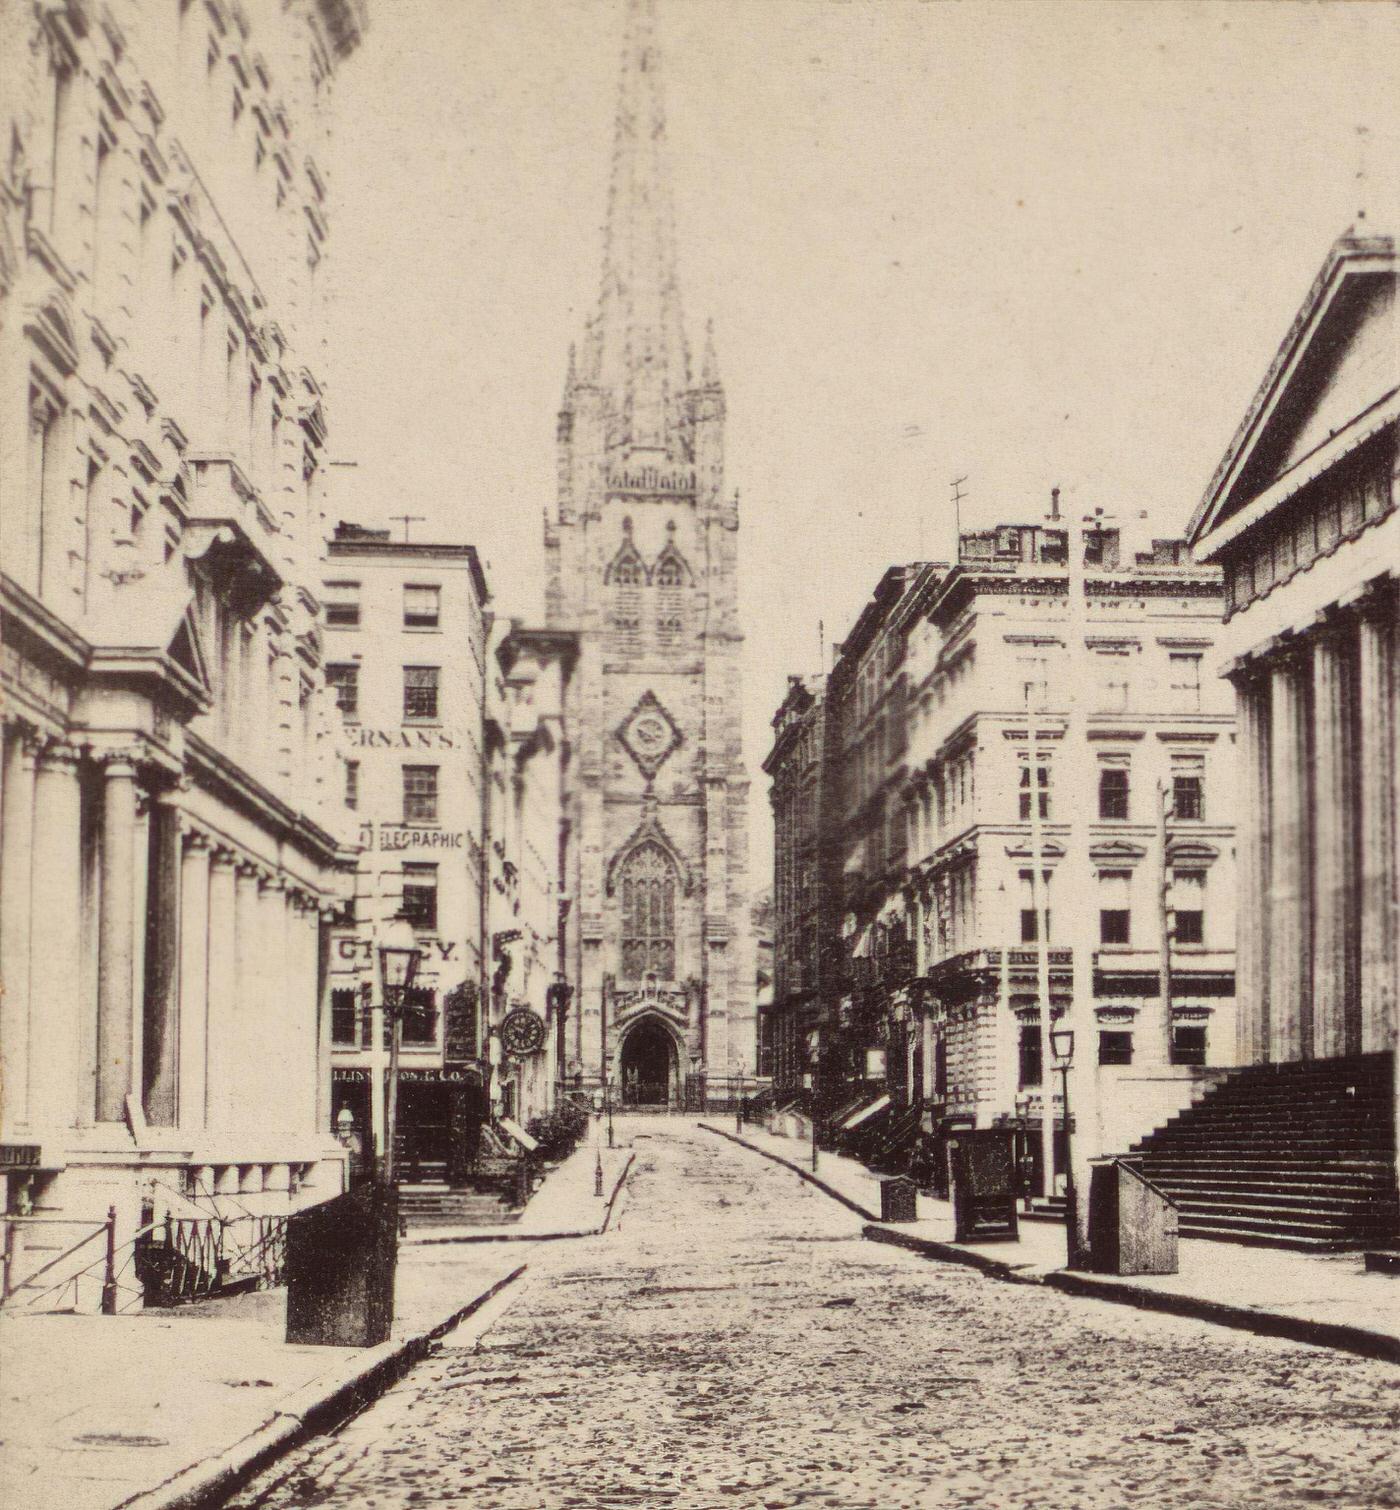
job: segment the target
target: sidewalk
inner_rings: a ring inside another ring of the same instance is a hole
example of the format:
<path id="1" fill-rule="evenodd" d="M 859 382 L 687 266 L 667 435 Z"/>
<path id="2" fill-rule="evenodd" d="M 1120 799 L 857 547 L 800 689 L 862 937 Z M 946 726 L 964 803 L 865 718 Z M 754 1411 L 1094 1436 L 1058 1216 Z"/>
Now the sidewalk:
<path id="1" fill-rule="evenodd" d="M 817 1176 L 810 1174 L 810 1145 L 747 1127 L 741 1137 L 717 1123 L 703 1123 L 708 1129 L 790 1167 L 865 1218 L 867 1238 L 909 1248 L 939 1259 L 971 1265 L 999 1279 L 1047 1285 L 1062 1291 L 1206 1320 L 1263 1334 L 1332 1347 L 1387 1361 L 1400 1362 L 1400 1285 L 1390 1276 L 1365 1273 L 1360 1253 L 1320 1255 L 1188 1239 L 1179 1243 L 1179 1273 L 1165 1276 L 1117 1276 L 1070 1272 L 1065 1269 L 1065 1233 L 1057 1223 L 1022 1222 L 1018 1242 L 956 1243 L 951 1203 L 918 1195 L 916 1223 L 884 1224 L 879 1221 L 879 1178 L 852 1159 L 822 1151 Z"/>
<path id="2" fill-rule="evenodd" d="M 401 1242 L 401 1247 L 454 1243 L 533 1242 L 594 1235 L 605 1228 L 632 1155 L 630 1135 L 624 1139 L 621 1118 L 615 1128 L 615 1148 L 607 1148 L 605 1129 L 600 1145 L 587 1141 L 549 1174 L 516 1221 L 492 1226 L 426 1226 L 414 1229 Z M 600 1158 L 603 1169 L 603 1195 L 595 1194 L 596 1164 Z"/>
<path id="3" fill-rule="evenodd" d="M 134 1510 L 167 1510 L 199 1504 L 203 1497 L 272 1460 L 304 1436 L 333 1422 L 363 1400 L 372 1399 L 428 1352 L 432 1342 L 523 1274 L 534 1244 L 555 1236 L 597 1233 L 610 1217 L 632 1157 L 629 1148 L 603 1149 L 605 1197 L 593 1196 L 595 1149 L 584 1146 L 544 1182 L 519 1223 L 499 1230 L 511 1242 L 477 1240 L 483 1229 L 469 1229 L 472 1241 L 401 1241 L 392 1339 L 371 1349 L 295 1346 L 283 1342 L 286 1296 L 282 1289 L 125 1316 L 0 1314 L 0 1505 L 102 1510 L 130 1503 Z"/>

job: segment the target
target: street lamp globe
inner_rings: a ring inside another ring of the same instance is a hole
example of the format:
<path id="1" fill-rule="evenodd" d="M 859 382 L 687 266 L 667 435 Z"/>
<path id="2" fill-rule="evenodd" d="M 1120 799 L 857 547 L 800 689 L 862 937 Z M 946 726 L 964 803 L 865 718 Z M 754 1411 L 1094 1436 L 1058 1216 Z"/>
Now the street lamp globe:
<path id="1" fill-rule="evenodd" d="M 384 986 L 391 991 L 405 991 L 411 987 L 422 955 L 408 919 L 399 917 L 392 920 L 382 932 L 379 945 L 381 976 Z"/>
<path id="2" fill-rule="evenodd" d="M 1052 1053 L 1058 1066 L 1068 1066 L 1072 1060 L 1074 1049 L 1074 1030 L 1066 1028 L 1055 1028 L 1050 1033 Z"/>

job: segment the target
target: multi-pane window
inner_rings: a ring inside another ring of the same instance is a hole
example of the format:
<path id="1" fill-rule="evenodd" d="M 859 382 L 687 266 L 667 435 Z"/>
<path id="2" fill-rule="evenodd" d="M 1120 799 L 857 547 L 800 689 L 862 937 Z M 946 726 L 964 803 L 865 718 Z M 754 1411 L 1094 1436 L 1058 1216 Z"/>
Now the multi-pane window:
<path id="1" fill-rule="evenodd" d="M 1106 1030 L 1099 1033 L 1098 1061 L 1100 1065 L 1131 1065 L 1133 1058 L 1133 1036 L 1131 1032 Z"/>
<path id="2" fill-rule="evenodd" d="M 436 722 L 439 715 L 439 680 L 440 668 L 425 666 L 404 666 L 403 714 L 405 722 Z"/>
<path id="3" fill-rule="evenodd" d="M 352 810 L 357 810 L 359 805 L 360 762 L 350 760 L 345 762 L 345 806 Z"/>
<path id="4" fill-rule="evenodd" d="M 405 824 L 436 824 L 438 820 L 438 766 L 406 765 L 402 768 L 403 780 L 403 820 Z"/>
<path id="5" fill-rule="evenodd" d="M 440 624 L 440 588 L 436 585 L 422 585 L 406 584 L 404 588 L 403 619 L 405 629 L 437 629 Z"/>
<path id="6" fill-rule="evenodd" d="M 1173 773 L 1172 816 L 1176 820 L 1195 821 L 1204 819 L 1204 784 L 1202 771 L 1198 769 L 1177 771 Z"/>
<path id="7" fill-rule="evenodd" d="M 1036 783 L 1039 790 L 1039 815 L 1041 819 L 1048 819 L 1050 812 L 1050 773 L 1048 761 L 1042 760 L 1037 762 Z M 1031 816 L 1031 771 L 1028 759 L 1022 763 L 1020 770 L 1019 814 L 1022 820 L 1029 820 Z"/>
<path id="8" fill-rule="evenodd" d="M 1175 870 L 1172 875 L 1170 898 L 1172 914 L 1172 937 L 1176 944 L 1199 945 L 1204 944 L 1204 918 L 1205 872 L 1200 870 Z"/>
<path id="9" fill-rule="evenodd" d="M 670 556 L 660 563 L 656 571 L 655 578 L 656 585 L 661 588 L 680 588 L 684 583 L 683 569 L 678 561 Z"/>
<path id="10" fill-rule="evenodd" d="M 1021 1025 L 1019 1036 L 1019 1068 L 1018 1083 L 1020 1088 L 1039 1087 L 1043 1080 L 1043 1068 L 1040 1029 L 1037 1024 Z"/>
<path id="11" fill-rule="evenodd" d="M 1207 1050 L 1206 1031 L 1205 1026 L 1175 1026 L 1172 1031 L 1171 1048 L 1171 1060 L 1172 1064 L 1203 1066 L 1207 1063 L 1206 1054 Z"/>
<path id="12" fill-rule="evenodd" d="M 621 883 L 623 937 L 622 942 L 622 970 L 625 977 L 636 980 L 651 972 L 664 981 L 675 977 L 675 873 L 670 858 L 659 845 L 648 843 L 635 849 L 624 864 Z"/>
<path id="13" fill-rule="evenodd" d="M 1131 872 L 1124 870 L 1105 870 L 1099 872 L 1100 904 L 1100 942 L 1106 945 L 1125 945 L 1131 942 L 1131 911 L 1130 906 Z"/>
<path id="14" fill-rule="evenodd" d="M 337 708 L 347 720 L 354 721 L 358 720 L 359 665 L 352 663 L 326 665 L 326 679 L 335 696 Z"/>
<path id="15" fill-rule="evenodd" d="M 1174 706 L 1182 711 L 1199 711 L 1201 704 L 1201 654 L 1196 652 L 1172 652 L 1169 657 L 1170 665 L 1170 682 Z"/>
<path id="16" fill-rule="evenodd" d="M 334 1044 L 354 1046 L 359 1042 L 359 994 L 354 988 L 337 988 L 331 992 L 331 1037 Z"/>
<path id="17" fill-rule="evenodd" d="M 437 900 L 438 868 L 436 864 L 406 863 L 403 868 L 402 900 L 401 915 L 409 921 L 416 930 L 435 931 L 437 926 Z"/>
<path id="18" fill-rule="evenodd" d="M 324 584 L 326 625 L 337 628 L 358 628 L 361 621 L 360 584 L 352 581 L 337 581 Z"/>
<path id="19" fill-rule="evenodd" d="M 1100 768 L 1099 781 L 1099 818 L 1105 820 L 1126 820 L 1129 816 L 1129 771 L 1127 765 L 1106 765 Z"/>

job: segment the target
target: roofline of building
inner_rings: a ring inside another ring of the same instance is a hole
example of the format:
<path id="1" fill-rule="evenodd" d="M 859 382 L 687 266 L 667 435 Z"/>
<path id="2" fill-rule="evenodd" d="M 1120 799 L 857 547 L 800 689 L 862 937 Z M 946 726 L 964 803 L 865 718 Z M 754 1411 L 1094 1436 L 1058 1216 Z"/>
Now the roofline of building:
<path id="1" fill-rule="evenodd" d="M 464 561 L 470 569 L 479 601 L 483 605 L 490 601 L 490 593 L 476 547 L 470 544 L 386 541 L 371 539 L 331 539 L 326 542 L 327 559 L 375 559 L 391 563 L 402 560 L 405 564 L 421 561 L 449 562 Z"/>
<path id="2" fill-rule="evenodd" d="M 1331 288 L 1349 272 L 1365 270 L 1368 263 L 1390 261 L 1392 275 L 1395 271 L 1396 240 L 1388 235 L 1358 236 L 1349 231 L 1332 244 L 1324 261 L 1251 400 L 1186 527 L 1185 540 L 1194 548 L 1203 535 L 1207 518 L 1221 501 L 1227 484 L 1279 380 L 1300 349 Z"/>

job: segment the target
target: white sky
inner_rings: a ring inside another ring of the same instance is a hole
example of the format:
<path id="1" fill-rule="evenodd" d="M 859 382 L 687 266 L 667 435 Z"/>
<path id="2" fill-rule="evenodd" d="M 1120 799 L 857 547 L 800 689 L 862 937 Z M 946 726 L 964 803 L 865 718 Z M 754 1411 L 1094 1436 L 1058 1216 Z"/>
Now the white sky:
<path id="1" fill-rule="evenodd" d="M 1071 511 L 1100 507 L 1165 534 L 1180 532 L 1330 244 L 1364 205 L 1371 228 L 1400 231 L 1400 7 L 1379 3 L 938 3 L 934 0 L 659 0 L 682 293 L 694 351 L 712 315 L 729 408 L 728 480 L 741 491 L 741 590 L 746 618 L 746 752 L 754 782 L 753 856 L 756 884 L 771 879 L 771 839 L 762 760 L 787 673 L 818 670 L 818 621 L 839 640 L 888 564 L 950 549 L 949 479 L 967 475 L 964 526 L 1042 513 L 1054 483 Z M 623 0 L 371 0 L 371 32 L 339 78 L 332 245 L 340 309 L 327 365 L 334 453 L 357 463 L 340 511 L 370 524 L 399 513 L 426 516 L 413 537 L 475 541 L 502 612 L 540 615 L 541 516 L 554 492 L 554 426 L 568 350 L 596 296 Z"/>

